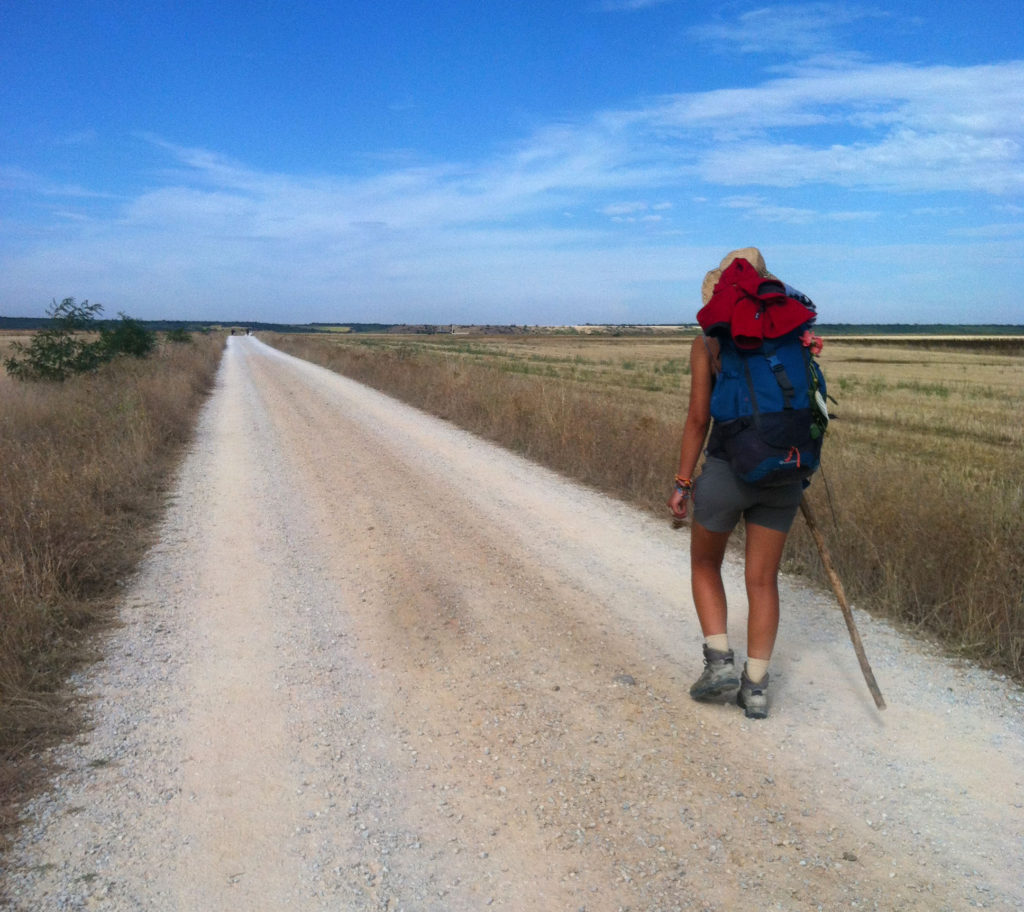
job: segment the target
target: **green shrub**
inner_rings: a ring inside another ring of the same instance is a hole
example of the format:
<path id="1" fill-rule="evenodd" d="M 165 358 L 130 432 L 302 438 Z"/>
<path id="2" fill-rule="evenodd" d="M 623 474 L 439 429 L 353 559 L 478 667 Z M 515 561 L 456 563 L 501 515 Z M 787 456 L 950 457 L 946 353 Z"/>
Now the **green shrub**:
<path id="1" fill-rule="evenodd" d="M 85 302 L 77 304 L 74 298 L 65 298 L 59 305 L 54 301 L 48 313 L 50 324 L 35 334 L 28 346 L 16 341 L 12 346 L 16 354 L 5 360 L 5 368 L 10 375 L 22 380 L 63 381 L 72 375 L 88 372 L 122 354 L 142 358 L 150 355 L 157 345 L 156 334 L 148 330 L 138 321 L 120 312 L 120 321 L 111 328 L 102 328 L 97 339 L 92 336 L 96 329 L 96 316 L 102 312 L 102 305 Z"/>
<path id="2" fill-rule="evenodd" d="M 111 329 L 102 329 L 100 341 L 108 360 L 120 354 L 130 355 L 139 358 L 145 358 L 156 348 L 157 338 L 155 333 L 147 329 L 138 321 L 121 312 L 120 321 Z"/>
<path id="3" fill-rule="evenodd" d="M 76 303 L 74 298 L 66 298 L 58 305 L 56 301 L 47 313 L 52 323 L 35 334 L 28 346 L 16 341 L 12 346 L 17 354 L 5 360 L 6 371 L 17 379 L 63 381 L 70 375 L 92 370 L 105 360 L 104 348 L 100 341 L 83 338 L 82 333 L 92 328 L 96 315 L 102 311 L 102 304 Z"/>

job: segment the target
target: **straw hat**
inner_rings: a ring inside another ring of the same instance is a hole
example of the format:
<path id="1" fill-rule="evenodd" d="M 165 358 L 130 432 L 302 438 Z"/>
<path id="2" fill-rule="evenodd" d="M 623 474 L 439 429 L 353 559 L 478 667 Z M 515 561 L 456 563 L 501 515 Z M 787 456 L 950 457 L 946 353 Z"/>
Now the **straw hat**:
<path id="1" fill-rule="evenodd" d="M 735 259 L 740 258 L 747 260 L 759 274 L 766 277 L 770 276 L 763 255 L 756 247 L 747 247 L 732 251 L 725 256 L 717 268 L 713 269 L 706 274 L 702 284 L 702 301 L 706 305 L 710 299 L 715 287 L 720 279 L 722 273 Z"/>

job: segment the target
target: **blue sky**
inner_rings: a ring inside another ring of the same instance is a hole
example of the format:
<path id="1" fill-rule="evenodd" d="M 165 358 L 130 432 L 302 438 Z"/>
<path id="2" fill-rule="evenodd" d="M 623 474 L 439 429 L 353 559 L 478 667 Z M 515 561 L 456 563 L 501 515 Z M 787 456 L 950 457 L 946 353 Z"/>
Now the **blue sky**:
<path id="1" fill-rule="evenodd" d="M 335 3 L 0 0 L 0 315 L 41 315 L 53 299 L 83 298 L 139 318 L 529 324 L 690 322 L 698 308 L 701 278 L 730 248 L 758 245 L 773 271 L 815 299 L 823 322 L 1024 322 L 1024 29 L 1007 2 L 756 3 L 689 0 L 412 1 Z"/>

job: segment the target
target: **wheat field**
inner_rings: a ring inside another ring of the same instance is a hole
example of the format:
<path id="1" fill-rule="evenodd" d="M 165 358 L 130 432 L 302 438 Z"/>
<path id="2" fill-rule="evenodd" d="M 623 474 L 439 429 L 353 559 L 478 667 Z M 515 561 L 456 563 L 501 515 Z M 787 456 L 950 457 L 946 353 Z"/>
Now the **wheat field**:
<path id="1" fill-rule="evenodd" d="M 820 360 L 835 400 L 822 469 L 808 491 L 846 590 L 858 605 L 933 637 L 948 650 L 1024 678 L 1024 426 L 1024 340 L 843 338 L 827 338 Z M 528 334 L 508 336 L 406 335 L 277 335 L 264 337 L 273 345 L 366 382 L 553 467 L 564 474 L 661 515 L 671 487 L 689 390 L 688 354 L 692 333 L 643 336 Z M 825 581 L 813 541 L 798 520 L 787 546 L 787 569 Z"/>

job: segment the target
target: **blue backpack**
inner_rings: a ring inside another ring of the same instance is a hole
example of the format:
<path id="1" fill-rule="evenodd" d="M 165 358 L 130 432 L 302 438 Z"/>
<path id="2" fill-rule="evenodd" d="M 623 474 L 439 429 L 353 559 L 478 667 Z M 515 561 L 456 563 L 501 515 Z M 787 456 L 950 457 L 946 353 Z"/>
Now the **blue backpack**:
<path id="1" fill-rule="evenodd" d="M 807 343 L 809 324 L 805 324 L 778 338 L 765 338 L 757 348 L 739 348 L 728 334 L 716 334 L 720 343 L 721 369 L 715 381 L 710 406 L 714 422 L 707 449 L 708 454 L 727 460 L 740 479 L 750 484 L 767 487 L 782 485 L 809 478 L 819 467 L 824 434 L 828 421 L 825 378 Z"/>

